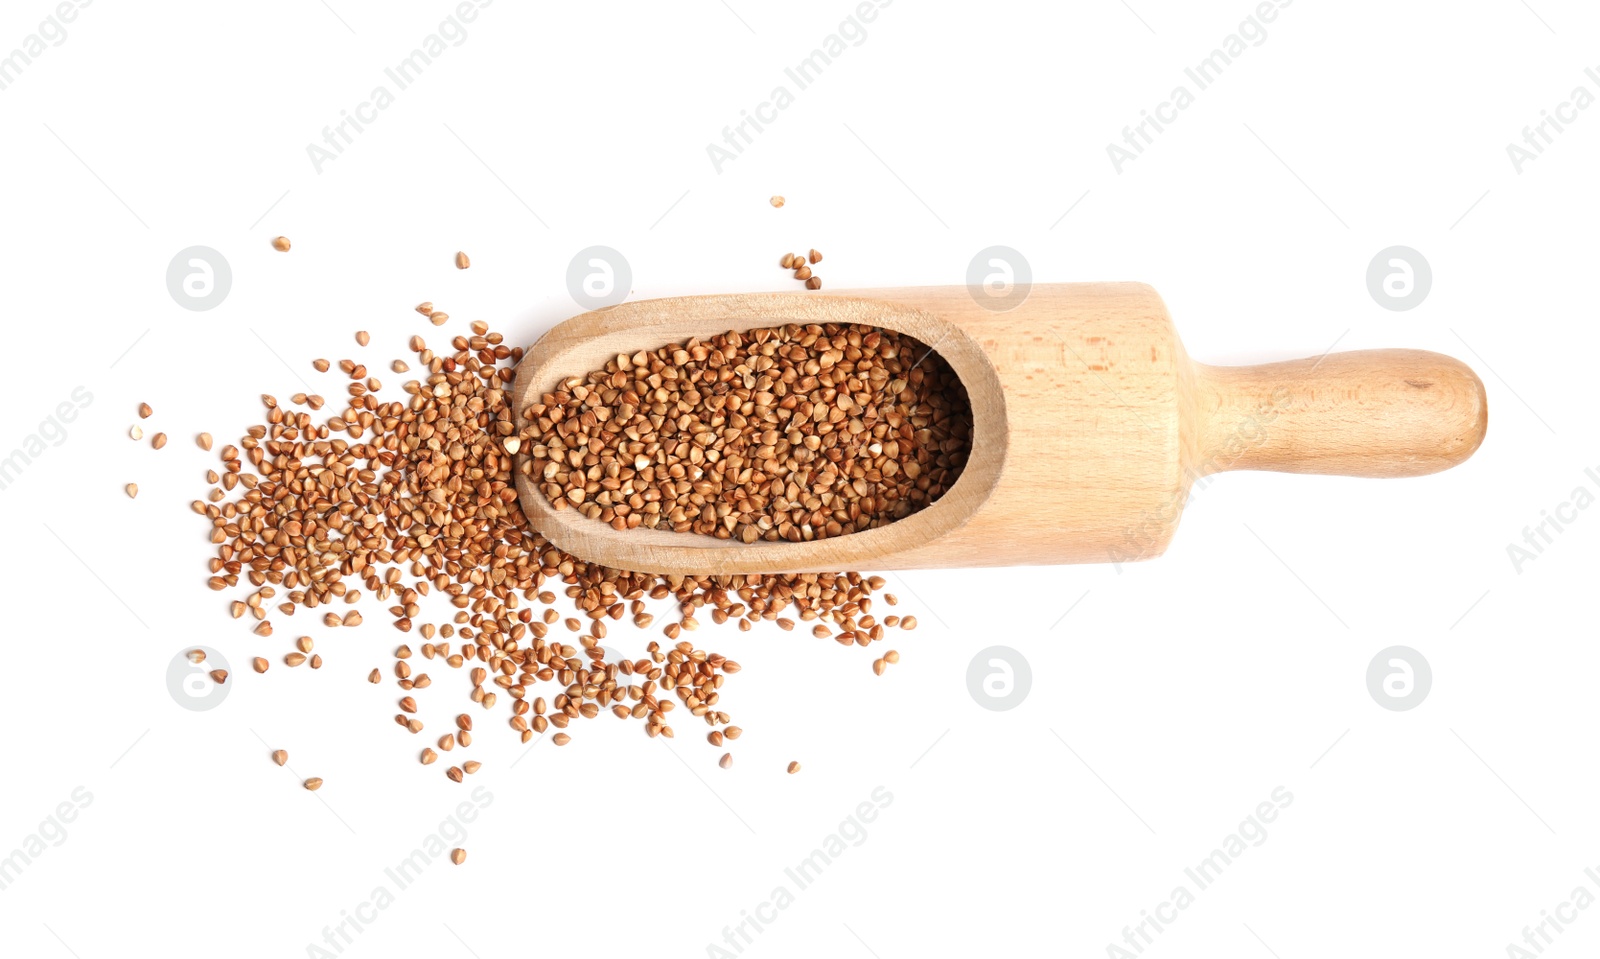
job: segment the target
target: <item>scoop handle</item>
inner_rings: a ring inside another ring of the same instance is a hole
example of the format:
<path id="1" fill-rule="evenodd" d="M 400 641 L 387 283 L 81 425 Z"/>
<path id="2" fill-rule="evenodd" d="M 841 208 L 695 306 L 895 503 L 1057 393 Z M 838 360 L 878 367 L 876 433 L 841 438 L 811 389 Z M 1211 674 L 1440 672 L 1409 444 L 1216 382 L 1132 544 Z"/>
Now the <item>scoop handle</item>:
<path id="1" fill-rule="evenodd" d="M 1420 476 L 1446 469 L 1467 459 L 1482 443 L 1487 425 L 1486 395 L 1482 382 L 1470 368 L 1452 357 L 1421 350 L 1390 349 L 1348 352 L 1248 367 L 1196 366 L 1195 393 L 1200 428 L 1193 469 L 1197 476 L 1234 469 L 1376 477 Z"/>

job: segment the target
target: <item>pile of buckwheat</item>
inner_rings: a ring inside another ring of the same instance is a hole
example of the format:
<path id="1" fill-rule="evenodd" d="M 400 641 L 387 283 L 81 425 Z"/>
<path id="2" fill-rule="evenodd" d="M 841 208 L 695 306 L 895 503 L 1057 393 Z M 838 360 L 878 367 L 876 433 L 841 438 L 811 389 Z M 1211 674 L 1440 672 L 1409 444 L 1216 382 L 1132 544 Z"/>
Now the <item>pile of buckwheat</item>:
<path id="1" fill-rule="evenodd" d="M 327 629 L 357 626 L 366 596 L 385 605 L 393 626 L 419 645 L 392 648 L 392 680 L 398 687 L 395 721 L 415 735 L 425 728 L 411 691 L 431 685 L 430 668 L 465 670 L 475 708 L 503 718 L 522 740 L 609 712 L 620 720 L 640 720 L 647 736 L 674 736 L 671 713 L 680 707 L 710 727 L 706 740 L 719 749 L 741 732 L 718 706 L 719 691 L 738 663 L 679 637 L 702 623 L 774 621 L 785 630 L 810 621 L 814 635 L 864 647 L 883 638 L 886 627 L 915 628 L 915 617 L 873 616 L 873 595 L 885 581 L 855 573 L 679 578 L 592 565 L 553 546 L 522 516 L 513 482 L 514 456 L 542 420 L 518 425 L 508 399 L 513 367 L 523 353 L 475 322 L 470 336 L 454 336 L 447 351 L 434 352 L 419 335 L 409 341 L 420 378 L 403 383 L 404 399 L 379 399 L 382 383 L 357 359 L 339 361 L 346 393 L 328 408 L 322 396 L 262 397 L 266 420 L 219 450 L 221 472 L 209 471 L 210 493 L 191 507 L 211 524 L 210 588 L 248 590 L 228 608 L 265 642 L 303 610 Z M 624 464 L 602 448 L 582 469 L 619 484 L 607 504 L 558 465 L 562 498 L 577 490 L 614 519 L 650 516 L 723 535 L 820 538 L 891 521 L 929 503 L 959 475 L 971 419 L 946 392 L 952 380 L 942 363 L 902 336 L 863 328 L 789 328 L 685 346 L 686 362 L 672 349 L 617 362 L 621 380 L 602 389 L 640 397 L 631 414 L 656 432 Z M 677 614 L 639 660 L 615 659 L 602 647 L 610 624 L 627 617 L 641 630 L 654 625 L 646 601 L 674 601 Z M 463 711 L 442 722 L 439 751 L 470 746 L 473 715 Z M 279 656 L 287 668 L 322 665 L 310 636 L 299 636 Z M 659 509 L 633 508 L 628 497 L 646 498 L 647 470 L 658 470 Z M 444 623 L 423 614 L 422 600 L 437 592 L 456 610 Z M 721 467 L 692 477 L 674 471 L 697 458 Z M 470 761 L 444 770 L 454 782 L 480 768 Z M 440 754 L 425 746 L 418 761 L 432 765 Z M 256 655 L 253 670 L 265 674 L 273 661 Z M 449 317 L 423 304 L 435 326 Z M 568 420 L 547 420 L 557 436 Z M 873 665 L 898 661 L 893 650 Z"/>
<path id="2" fill-rule="evenodd" d="M 828 324 L 733 332 L 615 358 L 595 372 L 565 380 L 523 412 L 531 423 L 518 434 L 520 444 L 532 444 L 524 468 L 556 509 L 573 508 L 616 529 L 657 528 L 744 541 L 811 541 L 871 529 L 906 517 L 937 499 L 959 479 L 970 446 L 972 417 L 965 390 L 945 361 L 910 336 L 866 326 Z"/>

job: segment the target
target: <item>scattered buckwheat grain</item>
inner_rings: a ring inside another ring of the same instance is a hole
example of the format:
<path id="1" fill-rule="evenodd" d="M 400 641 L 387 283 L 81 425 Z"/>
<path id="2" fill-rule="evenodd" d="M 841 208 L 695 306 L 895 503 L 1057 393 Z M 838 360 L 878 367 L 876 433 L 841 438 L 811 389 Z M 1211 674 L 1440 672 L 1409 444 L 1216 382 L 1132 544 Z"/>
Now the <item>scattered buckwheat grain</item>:
<path id="1" fill-rule="evenodd" d="M 621 358 L 606 372 L 570 381 L 519 420 L 509 401 L 513 367 L 523 354 L 482 323 L 435 351 L 418 335 L 409 340 L 418 377 L 401 384 L 402 396 L 382 399 L 359 365 L 347 360 L 348 396 L 321 415 L 321 398 L 297 396 L 292 407 L 264 394 L 262 420 L 221 450 L 209 495 L 191 505 L 206 520 L 213 549 L 207 586 L 244 592 L 229 603 L 230 614 L 270 637 L 269 615 L 305 612 L 329 627 L 359 627 L 356 603 L 369 598 L 388 610 L 393 628 L 422 637 L 421 656 L 456 672 L 483 720 L 504 721 L 525 744 L 548 732 L 556 746 L 570 744 L 569 725 L 608 713 L 636 721 L 646 736 L 675 738 L 674 722 L 702 722 L 729 741 L 740 735 L 719 699 L 740 664 L 681 637 L 706 621 L 746 628 L 763 621 L 814 623 L 840 644 L 866 646 L 882 638 L 884 626 L 870 617 L 871 597 L 885 582 L 856 573 L 669 577 L 606 568 L 562 552 L 531 527 L 519 508 L 512 469 L 532 469 L 611 521 L 711 532 L 724 537 L 812 540 L 887 523 L 925 507 L 954 482 L 965 460 L 971 414 L 944 362 L 907 337 L 862 327 L 793 327 L 726 336 Z M 659 628 L 668 642 L 650 642 L 639 658 L 614 658 L 602 642 L 625 616 L 637 629 Z M 423 730 L 423 708 L 405 693 L 433 682 L 407 667 L 396 671 L 404 699 L 396 723 L 414 734 Z M 437 737 L 438 752 L 470 747 L 473 716 L 457 711 L 454 732 Z M 624 436 L 623 412 L 643 432 L 639 440 Z M 296 664 L 311 648 L 299 643 L 284 661 Z M 424 302 L 418 312 L 442 323 L 446 317 Z M 475 761 L 453 768 L 462 777 L 478 768 Z M 395 663 L 414 661 L 408 646 Z"/>

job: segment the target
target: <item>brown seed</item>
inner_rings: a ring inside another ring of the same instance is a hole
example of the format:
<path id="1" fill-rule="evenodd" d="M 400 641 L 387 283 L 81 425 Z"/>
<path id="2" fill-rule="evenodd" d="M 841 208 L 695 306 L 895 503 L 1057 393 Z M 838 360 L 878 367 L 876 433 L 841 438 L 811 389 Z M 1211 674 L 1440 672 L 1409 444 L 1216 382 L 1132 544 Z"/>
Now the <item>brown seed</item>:
<path id="1" fill-rule="evenodd" d="M 399 699 L 399 705 L 402 710 L 407 713 L 415 713 L 417 710 L 417 705 L 414 698 L 408 696 Z"/>
<path id="2" fill-rule="evenodd" d="M 297 652 L 292 652 L 285 655 L 284 660 L 287 665 L 291 667 L 296 667 L 304 663 L 307 658 L 304 654 Z"/>
<path id="3" fill-rule="evenodd" d="M 269 669 L 270 663 L 265 657 L 256 657 L 252 659 L 253 670 L 259 673 L 264 673 Z"/>
<path id="4" fill-rule="evenodd" d="M 286 764 L 288 756 L 286 750 L 278 749 L 272 752 L 271 757 L 274 762 L 281 767 Z"/>
<path id="5" fill-rule="evenodd" d="M 430 320 L 434 326 L 441 326 L 449 320 L 449 314 L 442 312 L 434 312 L 428 315 Z"/>
<path id="6" fill-rule="evenodd" d="M 357 344 L 364 347 L 370 344 L 370 334 L 364 330 L 360 330 L 356 332 L 355 337 Z"/>
<path id="7" fill-rule="evenodd" d="M 891 649 L 885 653 L 884 660 L 892 665 L 899 662 L 900 657 L 897 651 Z"/>
<path id="8" fill-rule="evenodd" d="M 567 734 L 563 732 L 555 734 L 552 738 L 552 742 L 557 746 L 563 746 L 567 744 L 571 741 L 571 737 Z"/>
<path id="9" fill-rule="evenodd" d="M 286 405 L 264 396 L 262 419 L 234 446 L 222 447 L 208 494 L 190 505 L 212 525 L 209 588 L 253 590 L 229 611 L 270 636 L 269 614 L 306 610 L 330 627 L 360 624 L 356 601 L 375 595 L 397 629 L 421 633 L 424 657 L 472 672 L 471 699 L 488 709 L 507 696 L 512 729 L 525 744 L 540 734 L 570 744 L 571 724 L 605 713 L 636 720 L 647 736 L 674 738 L 673 715 L 702 719 L 728 743 L 739 734 L 717 701 L 739 665 L 688 640 L 717 625 L 808 622 L 849 646 L 883 638 L 870 605 L 883 580 L 853 573 L 745 577 L 736 586 L 707 577 L 666 578 L 594 567 L 538 538 L 515 503 L 517 478 L 525 474 L 550 497 L 621 528 L 675 529 L 770 542 L 815 540 L 886 525 L 933 503 L 958 478 L 970 440 L 970 413 L 954 376 L 926 347 L 889 329 L 823 324 L 756 330 L 642 351 L 553 387 L 554 400 L 526 414 L 509 406 L 512 372 L 522 353 L 480 321 L 432 348 L 415 335 L 406 361 L 419 373 L 398 400 L 376 397 L 380 383 L 346 359 L 347 398 L 322 413 L 322 398 L 299 394 Z M 648 629 L 659 619 L 671 641 L 616 663 L 599 646 L 623 616 Z M 424 624 L 422 608 L 437 593 L 455 605 L 452 617 Z M 436 755 L 471 742 L 471 732 L 463 728 L 439 739 Z M 402 675 L 402 697 L 426 685 L 426 675 Z M 399 711 L 396 722 L 416 734 L 424 725 L 415 714 Z M 551 703 L 526 691 L 552 682 Z M 673 427 L 685 430 L 676 445 L 659 435 Z"/>
<path id="10" fill-rule="evenodd" d="M 380 670 L 374 667 L 368 675 L 368 681 L 373 684 L 377 684 L 381 683 L 382 679 Z"/>
<path id="11" fill-rule="evenodd" d="M 456 723 L 459 729 L 465 731 L 470 731 L 472 728 L 472 720 L 469 714 L 461 713 L 456 718 Z"/>
<path id="12" fill-rule="evenodd" d="M 437 759 L 437 754 L 432 748 L 424 747 L 420 755 L 420 760 L 423 765 L 433 764 Z"/>
<path id="13" fill-rule="evenodd" d="M 167 438 L 165 433 L 159 432 L 152 437 L 151 444 L 153 448 L 158 450 L 163 448 L 166 444 Z"/>
<path id="14" fill-rule="evenodd" d="M 819 290 L 822 286 L 822 282 L 819 277 L 814 275 L 806 280 L 806 288 L 810 290 Z"/>
<path id="15" fill-rule="evenodd" d="M 213 441 L 211 434 L 202 432 L 196 438 L 196 442 L 201 449 L 208 451 L 212 449 Z"/>
<path id="16" fill-rule="evenodd" d="M 425 316 L 429 316 L 434 312 L 432 301 L 424 301 L 415 307 L 415 311 Z"/>
<path id="17" fill-rule="evenodd" d="M 872 671 L 877 675 L 882 675 L 885 670 L 886 664 L 884 659 L 880 658 L 874 660 L 872 664 Z"/>
<path id="18" fill-rule="evenodd" d="M 801 767 L 799 762 L 795 761 L 791 761 L 787 767 L 787 772 L 790 774 L 794 774 L 798 772 Z"/>
<path id="19" fill-rule="evenodd" d="M 409 371 L 409 366 L 403 360 L 395 359 L 390 366 L 394 373 L 404 373 Z"/>
<path id="20" fill-rule="evenodd" d="M 792 269 L 793 267 L 794 258 L 792 253 L 785 253 L 780 260 L 780 266 L 785 269 Z"/>
<path id="21" fill-rule="evenodd" d="M 453 848 L 450 854 L 450 858 L 453 864 L 460 865 L 465 861 L 467 854 L 465 850 L 461 848 Z"/>
<path id="22" fill-rule="evenodd" d="M 916 628 L 917 624 L 917 620 L 915 616 L 904 616 L 900 622 L 900 628 L 907 630 L 912 630 Z"/>
<path id="23" fill-rule="evenodd" d="M 228 671 L 221 669 L 211 670 L 209 674 L 213 681 L 219 685 L 225 683 L 228 677 Z"/>
<path id="24" fill-rule="evenodd" d="M 289 239 L 283 236 L 278 236 L 271 241 L 272 247 L 279 252 L 287 252 L 291 249 L 291 244 Z"/>
<path id="25" fill-rule="evenodd" d="M 464 771 L 468 774 L 474 774 L 481 768 L 482 763 L 475 760 L 470 760 L 462 763 Z"/>
<path id="26" fill-rule="evenodd" d="M 296 648 L 305 653 L 310 653 L 314 645 L 312 638 L 308 636 L 301 636 L 296 639 Z"/>
<path id="27" fill-rule="evenodd" d="M 313 360 L 313 367 L 319 372 L 327 372 L 330 368 L 330 363 L 327 359 L 320 358 Z"/>
<path id="28" fill-rule="evenodd" d="M 321 788 L 323 784 L 323 779 L 319 777 L 310 777 L 303 782 L 304 788 L 311 791 L 315 791 Z"/>
<path id="29" fill-rule="evenodd" d="M 140 418 L 147 418 L 151 416 L 153 411 L 152 407 L 147 403 L 140 403 L 137 410 L 138 414 Z"/>
<path id="30" fill-rule="evenodd" d="M 470 259 L 466 253 L 458 251 L 455 255 L 455 264 L 458 269 L 464 270 L 470 268 Z"/>
<path id="31" fill-rule="evenodd" d="M 730 768 L 732 764 L 732 758 L 731 753 L 724 753 L 719 760 L 719 766 L 724 769 Z"/>
<path id="32" fill-rule="evenodd" d="M 201 649 L 196 648 L 189 651 L 186 655 L 187 659 L 192 663 L 197 664 L 203 663 L 206 658 L 206 653 Z"/>
<path id="33" fill-rule="evenodd" d="M 130 483 L 125 485 L 125 492 L 129 498 L 136 498 L 138 493 L 138 488 L 137 484 Z"/>
<path id="34" fill-rule="evenodd" d="M 460 767 L 452 766 L 447 769 L 446 774 L 449 779 L 460 784 L 464 779 L 464 773 Z"/>
<path id="35" fill-rule="evenodd" d="M 929 505 L 959 476 L 971 430 L 970 411 L 954 374 L 941 361 L 924 362 L 929 350 L 892 332 L 868 327 L 811 326 L 732 333 L 621 357 L 585 377 L 570 378 L 541 423 L 553 424 L 521 447 L 531 460 L 517 468 L 544 481 L 536 484 L 556 509 L 571 508 L 618 528 L 663 529 L 744 541 L 803 541 L 883 526 Z M 757 387 L 745 429 L 720 431 L 701 426 L 686 433 L 683 441 L 664 448 L 655 435 L 661 420 L 651 421 L 632 392 L 613 385 L 636 380 L 628 370 L 686 374 L 661 378 L 665 384 L 652 399 L 693 413 L 685 422 L 714 423 L 724 416 L 717 369 L 696 369 L 691 350 L 701 354 L 719 349 L 735 368 L 747 359 L 767 382 L 799 382 L 810 375 L 824 388 L 844 382 L 842 370 L 817 378 L 852 353 L 854 375 L 880 391 L 902 419 L 919 418 L 916 426 L 892 433 L 888 424 L 872 427 L 858 417 L 876 402 L 866 386 L 814 395 L 801 390 L 779 406 L 780 395 Z M 585 443 L 594 459 L 577 470 L 566 452 Z M 707 471 L 705 463 L 743 461 L 745 470 Z M 659 479 L 673 475 L 696 475 L 697 481 L 664 488 Z M 669 634 L 698 627 L 699 617 L 686 614 Z M 732 514 L 706 503 L 757 503 Z M 624 433 L 641 447 L 621 450 L 616 438 Z M 843 510 L 824 505 L 842 496 L 841 505 L 860 504 Z"/>
<path id="36" fill-rule="evenodd" d="M 724 731 L 725 738 L 729 740 L 737 740 L 742 734 L 742 728 L 738 726 L 728 726 Z"/>
<path id="37" fill-rule="evenodd" d="M 794 278 L 802 281 L 811 279 L 813 274 L 809 266 L 801 265 L 794 272 Z"/>
<path id="38" fill-rule="evenodd" d="M 309 665 L 311 669 L 320 669 L 323 664 L 323 658 L 318 654 L 313 654 L 309 660 Z"/>
<path id="39" fill-rule="evenodd" d="M 771 197 L 770 201 L 769 201 L 774 208 L 781 208 L 785 205 L 786 201 L 783 196 L 776 195 Z"/>
<path id="40" fill-rule="evenodd" d="M 814 264 L 818 263 L 823 259 L 823 255 L 815 248 L 809 249 L 808 258 L 809 263 Z"/>

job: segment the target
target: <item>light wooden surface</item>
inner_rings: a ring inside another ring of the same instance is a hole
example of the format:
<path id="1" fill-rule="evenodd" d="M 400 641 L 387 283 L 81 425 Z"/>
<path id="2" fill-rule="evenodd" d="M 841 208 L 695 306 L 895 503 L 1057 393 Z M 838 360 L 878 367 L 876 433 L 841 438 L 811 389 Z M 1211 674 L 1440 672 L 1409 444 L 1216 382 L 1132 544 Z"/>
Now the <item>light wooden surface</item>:
<path id="1" fill-rule="evenodd" d="M 1017 310 L 995 314 L 978 305 L 964 287 L 908 288 L 833 293 L 716 295 L 641 301 L 575 317 L 551 329 L 523 357 L 512 389 L 518 411 L 565 379 L 597 369 L 619 353 L 653 349 L 694 336 L 794 323 L 856 323 L 896 329 L 937 348 L 967 388 L 975 417 L 971 458 L 956 486 L 928 508 L 886 527 L 815 542 L 741 544 L 695 534 L 643 529 L 621 532 L 570 509 L 556 510 L 518 469 L 519 501 L 537 530 L 570 554 L 618 568 L 678 574 L 766 573 L 1133 561 L 1159 555 L 1171 540 L 1193 480 L 1208 473 L 1245 469 L 1387 477 L 1424 475 L 1461 463 L 1482 443 L 1487 415 L 1483 385 L 1469 367 L 1447 356 L 1415 350 L 1364 351 L 1251 367 L 1210 367 L 1188 359 L 1158 294 L 1144 283 L 1039 284 Z"/>

